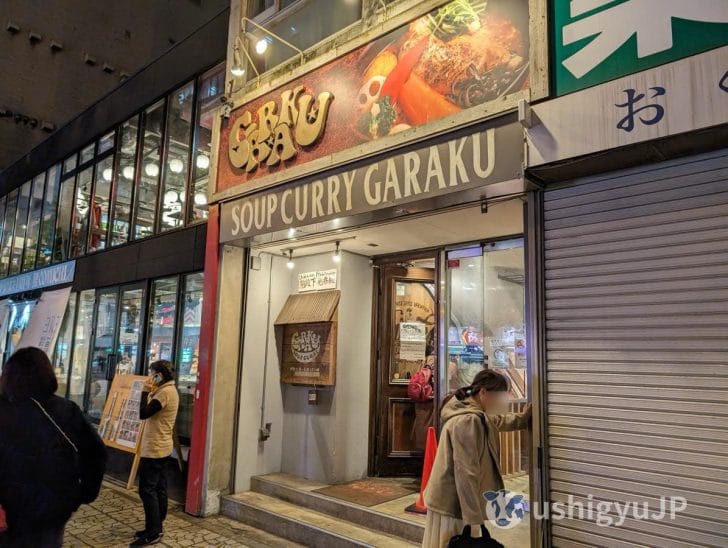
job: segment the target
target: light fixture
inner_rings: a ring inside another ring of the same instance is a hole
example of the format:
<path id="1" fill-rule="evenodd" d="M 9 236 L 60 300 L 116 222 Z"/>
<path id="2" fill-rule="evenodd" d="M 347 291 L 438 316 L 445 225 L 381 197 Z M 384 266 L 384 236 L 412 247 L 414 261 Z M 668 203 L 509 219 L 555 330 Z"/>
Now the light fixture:
<path id="1" fill-rule="evenodd" d="M 210 157 L 205 154 L 198 154 L 196 158 L 196 164 L 199 169 L 205 170 L 209 168 L 210 162 Z"/>
<path id="2" fill-rule="evenodd" d="M 123 177 L 129 180 L 133 179 L 134 177 L 134 167 L 132 166 L 127 166 L 123 168 L 122 173 Z"/>
<path id="3" fill-rule="evenodd" d="M 287 267 L 292 270 L 295 266 L 295 264 L 293 260 L 293 251 L 291 248 L 288 252 L 288 256 Z"/>
<path id="4" fill-rule="evenodd" d="M 155 163 L 151 162 L 146 164 L 144 169 L 146 174 L 150 177 L 157 177 L 159 173 L 159 166 Z"/>
<path id="5" fill-rule="evenodd" d="M 199 206 L 204 206 L 208 204 L 207 196 L 204 192 L 199 192 L 195 194 L 194 199 L 195 204 Z"/>
<path id="6" fill-rule="evenodd" d="M 112 178 L 112 169 L 110 168 L 105 168 L 102 172 L 102 176 L 105 181 L 110 182 Z"/>
<path id="7" fill-rule="evenodd" d="M 165 193 L 164 197 L 165 203 L 170 204 L 178 201 L 179 196 L 177 192 L 173 190 L 170 190 Z"/>
<path id="8" fill-rule="evenodd" d="M 292 227 L 288 229 L 288 236 L 289 238 L 293 238 L 294 237 L 296 233 L 296 229 Z"/>
<path id="9" fill-rule="evenodd" d="M 231 69 L 232 75 L 236 77 L 242 77 L 245 73 L 245 69 L 243 65 L 241 56 L 240 51 L 241 44 L 239 43 L 239 39 L 235 39 L 235 45 L 233 49 L 233 65 Z"/>
<path id="10" fill-rule="evenodd" d="M 333 260 L 336 264 L 341 262 L 340 243 L 339 241 L 336 241 L 336 245 L 334 254 L 333 255 Z"/>
<path id="11" fill-rule="evenodd" d="M 169 165 L 170 171 L 177 174 L 182 172 L 184 168 L 184 164 L 183 164 L 182 160 L 181 160 L 177 158 L 173 158 L 173 159 L 169 161 Z"/>
<path id="12" fill-rule="evenodd" d="M 261 38 L 261 39 L 257 41 L 255 47 L 256 51 L 259 55 L 263 55 L 267 50 L 268 46 L 268 42 L 267 38 Z"/>
<path id="13" fill-rule="evenodd" d="M 236 77 L 240 77 L 244 76 L 245 72 L 245 69 L 240 65 L 236 64 L 235 63 L 231 69 L 231 73 Z"/>

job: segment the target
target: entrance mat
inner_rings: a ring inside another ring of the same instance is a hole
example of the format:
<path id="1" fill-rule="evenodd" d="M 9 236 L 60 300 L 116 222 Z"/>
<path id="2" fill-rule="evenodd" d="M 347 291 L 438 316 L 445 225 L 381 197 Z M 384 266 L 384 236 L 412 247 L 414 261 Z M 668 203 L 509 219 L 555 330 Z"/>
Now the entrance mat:
<path id="1" fill-rule="evenodd" d="M 314 492 L 363 506 L 370 507 L 374 506 L 410 495 L 417 492 L 418 488 L 414 481 L 400 482 L 375 479 L 356 480 L 349 483 L 329 486 L 315 490 Z"/>

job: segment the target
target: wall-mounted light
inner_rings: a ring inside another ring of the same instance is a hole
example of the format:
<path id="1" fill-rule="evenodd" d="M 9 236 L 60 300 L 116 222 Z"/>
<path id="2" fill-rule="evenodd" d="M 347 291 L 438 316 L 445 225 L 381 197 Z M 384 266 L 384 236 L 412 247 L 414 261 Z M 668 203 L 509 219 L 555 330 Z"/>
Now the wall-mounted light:
<path id="1" fill-rule="evenodd" d="M 293 251 L 292 249 L 288 251 L 288 256 L 287 267 L 292 270 L 295 267 L 295 263 L 293 259 Z"/>
<path id="2" fill-rule="evenodd" d="M 257 41 L 255 46 L 256 52 L 260 55 L 262 55 L 267 51 L 268 47 L 268 42 L 267 38 L 261 38 L 261 39 Z"/>
<path id="3" fill-rule="evenodd" d="M 267 50 L 270 43 L 272 43 L 272 39 L 276 39 L 281 43 L 292 49 L 298 53 L 302 65 L 304 62 L 304 54 L 302 50 L 288 41 L 248 17 L 241 17 L 241 26 L 244 34 L 247 25 L 250 24 L 250 25 L 263 33 L 263 37 L 255 42 L 255 50 L 259 55 L 263 55 Z M 247 53 L 247 49 L 243 47 L 243 51 Z"/>
<path id="4" fill-rule="evenodd" d="M 332 258 L 335 263 L 340 263 L 341 261 L 340 242 L 336 240 L 335 246 L 335 250 Z"/>
<path id="5" fill-rule="evenodd" d="M 184 168 L 184 164 L 181 160 L 177 158 L 174 158 L 169 161 L 169 168 L 171 172 L 178 174 L 182 172 Z"/>

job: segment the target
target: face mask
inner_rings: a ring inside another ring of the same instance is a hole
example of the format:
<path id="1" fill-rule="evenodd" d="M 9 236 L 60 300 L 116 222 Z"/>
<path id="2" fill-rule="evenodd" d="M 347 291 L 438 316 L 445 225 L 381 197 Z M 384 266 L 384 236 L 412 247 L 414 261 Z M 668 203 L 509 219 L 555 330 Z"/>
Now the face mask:
<path id="1" fill-rule="evenodd" d="M 161 385 L 163 381 L 163 378 L 161 374 L 157 373 L 152 377 L 153 383 L 157 386 Z"/>

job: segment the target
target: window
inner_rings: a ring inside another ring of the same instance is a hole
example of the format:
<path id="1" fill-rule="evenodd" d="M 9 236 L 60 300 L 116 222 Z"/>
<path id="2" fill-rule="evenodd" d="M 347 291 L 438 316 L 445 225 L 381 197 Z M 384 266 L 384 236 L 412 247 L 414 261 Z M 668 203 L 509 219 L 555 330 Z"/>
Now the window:
<path id="1" fill-rule="evenodd" d="M 73 216 L 71 244 L 71 257 L 75 258 L 83 256 L 86 252 L 89 222 L 90 202 L 93 180 L 93 165 L 80 172 L 77 178 L 75 206 Z"/>
<path id="2" fill-rule="evenodd" d="M 115 370 L 117 357 L 115 346 L 117 322 L 118 290 L 114 289 L 101 292 L 99 296 L 94 331 L 94 341 L 91 358 L 91 380 L 87 411 L 88 415 L 95 419 L 100 419 L 106 400 L 111 379 Z"/>
<path id="3" fill-rule="evenodd" d="M 42 216 L 42 210 L 44 201 L 45 181 L 45 173 L 42 173 L 34 178 L 30 199 L 28 223 L 22 269 L 25 272 L 34 269 L 36 265 L 36 258 L 38 250 L 38 240 Z"/>
<path id="4" fill-rule="evenodd" d="M 53 362 L 58 384 L 58 390 L 56 394 L 62 397 L 66 397 L 68 386 L 68 375 L 71 364 L 71 354 L 73 339 L 73 330 L 75 319 L 77 293 L 71 293 L 68 303 L 61 325 L 53 356 Z"/>
<path id="5" fill-rule="evenodd" d="M 0 254 L 1 256 L 3 238 L 5 221 L 6 219 L 5 213 L 7 198 L 7 196 L 2 196 L 0 199 L 0 215 L 3 215 L 0 218 Z M 1 264 L 0 265 L 0 278 L 2 278 L 5 274 Z M 0 308 L 0 318 L 2 314 L 2 310 Z"/>
<path id="6" fill-rule="evenodd" d="M 71 372 L 69 386 L 68 397 L 83 409 L 86 390 L 86 379 L 88 367 L 88 360 L 92 330 L 95 299 L 95 290 L 87 290 L 81 292 L 79 296 L 78 309 L 75 326 L 75 335 L 73 347 L 71 354 Z"/>
<path id="7" fill-rule="evenodd" d="M 78 155 L 79 154 L 75 153 L 70 156 L 64 161 L 63 166 L 63 174 L 65 175 L 76 169 L 77 165 L 77 159 Z"/>
<path id="8" fill-rule="evenodd" d="M 190 82 L 170 95 L 168 99 L 168 110 L 166 138 L 166 160 L 164 164 L 164 183 L 162 195 L 161 231 L 183 226 L 185 220 L 186 188 L 188 179 L 194 98 L 194 82 Z"/>
<path id="9" fill-rule="evenodd" d="M 279 0 L 278 5 L 268 12 L 262 12 L 262 16 L 255 18 L 265 22 L 265 27 L 278 36 L 300 49 L 305 50 L 359 20 L 362 12 L 362 0 L 348 0 L 344 2 L 337 2 L 335 9 L 331 9 L 330 0 L 299 0 L 295 2 Z M 253 25 L 248 24 L 245 33 L 249 40 L 245 45 L 258 70 L 261 74 L 285 62 L 298 54 L 297 52 L 270 35 L 266 35 Z M 276 17 L 275 13 L 293 4 L 297 5 L 290 14 L 282 13 L 280 17 Z M 265 43 L 265 48 L 258 49 L 261 43 Z"/>
<path id="10" fill-rule="evenodd" d="M 115 142 L 115 131 L 113 130 L 108 133 L 99 139 L 97 153 L 97 155 L 102 155 L 109 150 L 113 149 Z"/>
<path id="11" fill-rule="evenodd" d="M 178 387 L 180 395 L 180 407 L 178 421 L 178 431 L 181 437 L 187 438 L 191 437 L 192 411 L 197 380 L 203 296 L 203 273 L 196 273 L 184 276 L 183 281 L 181 328 L 181 332 L 176 354 L 178 377 Z"/>
<path id="12" fill-rule="evenodd" d="M 93 160 L 94 156 L 95 147 L 95 143 L 91 143 L 81 150 L 80 155 L 79 162 L 79 166 L 82 166 Z"/>
<path id="13" fill-rule="evenodd" d="M 12 251 L 14 229 L 19 189 L 15 189 L 8 195 L 6 205 L 3 232 L 2 249 L 0 255 L 0 273 L 4 276 L 8 275 L 9 268 Z"/>
<path id="14" fill-rule="evenodd" d="M 144 289 L 135 289 L 123 290 L 121 294 L 121 301 L 118 350 L 120 357 L 116 367 L 116 374 L 134 374 L 139 370 L 141 337 L 143 332 L 142 325 L 142 320 L 144 316 Z"/>
<path id="15" fill-rule="evenodd" d="M 208 193 L 210 160 L 212 153 L 212 140 L 213 114 L 219 103 L 218 97 L 224 92 L 224 67 L 219 67 L 201 79 L 198 92 L 197 105 L 197 117 L 195 141 L 196 151 L 193 167 L 194 178 L 193 176 L 191 193 L 192 221 L 205 220 L 208 216 Z"/>
<path id="16" fill-rule="evenodd" d="M 58 164 L 49 169 L 47 175 L 46 188 L 41 225 L 40 227 L 39 242 L 37 258 L 37 267 L 40 268 L 46 266 L 51 263 L 53 252 L 53 243 L 56 223 L 56 219 L 60 181 L 60 176 L 61 166 Z"/>
<path id="17" fill-rule="evenodd" d="M 97 162 L 94 175 L 94 184 L 93 205 L 90 215 L 90 227 L 89 252 L 99 251 L 106 248 L 109 222 L 109 212 L 113 170 L 114 156 L 110 154 L 102 160 Z"/>
<path id="18" fill-rule="evenodd" d="M 12 275 L 20 272 L 27 228 L 29 204 L 31 191 L 32 181 L 27 181 L 20 189 L 17 208 L 15 227 L 15 232 L 13 238 L 9 274 Z"/>
<path id="19" fill-rule="evenodd" d="M 147 358 L 144 370 L 148 370 L 149 364 L 157 360 L 165 360 L 174 361 L 174 340 L 176 320 L 178 279 L 174 277 L 154 280 L 152 288 L 147 348 Z"/>
<path id="20" fill-rule="evenodd" d="M 118 149 L 119 161 L 116 175 L 114 207 L 112 218 L 111 235 L 111 245 L 114 246 L 125 243 L 129 240 L 133 193 L 136 169 L 136 158 L 138 139 L 139 116 L 137 115 L 123 124 L 120 128 Z"/>
<path id="21" fill-rule="evenodd" d="M 55 238 L 53 249 L 53 263 L 60 262 L 68 260 L 68 255 L 69 245 L 71 237 L 70 230 L 74 204 L 75 178 L 72 175 L 61 182 Z"/>
<path id="22" fill-rule="evenodd" d="M 161 100 L 146 110 L 143 116 L 143 123 L 144 133 L 141 148 L 141 161 L 135 200 L 135 213 L 133 239 L 140 239 L 153 235 L 155 228 L 160 170 L 160 159 L 165 108 L 165 101 Z"/>

